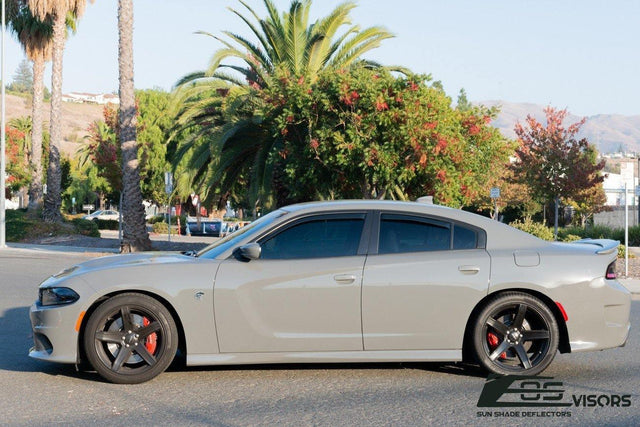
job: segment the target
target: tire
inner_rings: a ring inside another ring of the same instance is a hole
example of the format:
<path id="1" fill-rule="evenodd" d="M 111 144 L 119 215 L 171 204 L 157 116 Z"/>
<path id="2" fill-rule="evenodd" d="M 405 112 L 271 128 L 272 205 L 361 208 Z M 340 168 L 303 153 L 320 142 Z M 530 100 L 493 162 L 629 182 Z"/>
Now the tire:
<path id="1" fill-rule="evenodd" d="M 92 313 L 85 327 L 83 345 L 88 361 L 98 374 L 108 381 L 121 384 L 136 384 L 150 380 L 166 370 L 176 355 L 178 344 L 178 335 L 175 321 L 167 309 L 155 299 L 145 295 L 134 293 L 128 293 L 115 296 L 105 301 Z"/>
<path id="2" fill-rule="evenodd" d="M 528 294 L 517 292 L 507 292 L 499 295 L 488 301 L 475 319 L 472 336 L 474 353 L 481 366 L 490 372 L 503 375 L 535 375 L 547 368 L 554 358 L 558 348 L 559 340 L 558 324 L 552 312 L 541 300 Z"/>

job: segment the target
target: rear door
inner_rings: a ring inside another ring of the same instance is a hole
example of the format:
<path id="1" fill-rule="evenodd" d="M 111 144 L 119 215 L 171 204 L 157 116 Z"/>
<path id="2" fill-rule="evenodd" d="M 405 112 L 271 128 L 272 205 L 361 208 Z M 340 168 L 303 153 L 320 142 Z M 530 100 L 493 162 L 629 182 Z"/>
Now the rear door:
<path id="1" fill-rule="evenodd" d="M 486 239 L 484 232 L 471 226 L 439 218 L 382 212 L 378 216 L 371 251 L 365 266 L 362 295 L 363 315 L 363 337 L 365 350 L 395 350 L 460 349 L 467 321 L 473 308 L 487 293 L 490 270 L 490 257 L 484 248 Z"/>

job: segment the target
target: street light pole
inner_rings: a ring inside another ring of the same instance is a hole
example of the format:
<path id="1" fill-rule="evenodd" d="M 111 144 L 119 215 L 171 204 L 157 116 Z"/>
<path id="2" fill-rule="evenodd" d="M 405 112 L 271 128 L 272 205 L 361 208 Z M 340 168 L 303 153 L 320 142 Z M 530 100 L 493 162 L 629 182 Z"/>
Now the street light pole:
<path id="1" fill-rule="evenodd" d="M 6 248 L 6 228 L 5 183 L 6 156 L 5 155 L 5 106 L 6 102 L 5 91 L 5 60 L 4 56 L 5 50 L 5 0 L 2 0 L 1 22 L 2 26 L 2 37 L 0 51 L 0 59 L 1 65 L 0 78 L 2 82 L 1 95 L 2 106 L 1 107 L 1 119 L 0 142 L 0 249 Z"/>

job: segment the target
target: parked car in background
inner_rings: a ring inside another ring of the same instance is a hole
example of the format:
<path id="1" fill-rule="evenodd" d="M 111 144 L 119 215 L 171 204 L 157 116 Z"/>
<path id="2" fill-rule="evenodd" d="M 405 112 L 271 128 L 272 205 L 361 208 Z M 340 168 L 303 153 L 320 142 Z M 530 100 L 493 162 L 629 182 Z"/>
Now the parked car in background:
<path id="1" fill-rule="evenodd" d="M 96 219 L 105 220 L 114 220 L 119 221 L 119 212 L 112 210 L 98 210 L 90 214 L 83 216 L 82 219 L 89 220 L 98 220 Z"/>
<path id="2" fill-rule="evenodd" d="M 48 361 L 77 364 L 85 359 L 103 378 L 116 383 L 141 383 L 165 371 L 180 348 L 188 366 L 209 365 L 288 363 L 438 361 L 471 361 L 497 374 L 534 375 L 542 372 L 557 354 L 607 349 L 625 345 L 630 329 L 630 292 L 616 280 L 615 266 L 618 242 L 609 240 L 586 240 L 569 243 L 548 242 L 498 222 L 465 211 L 421 203 L 378 201 L 337 201 L 294 205 L 278 209 L 196 253 L 143 253 L 97 258 L 66 269 L 44 281 L 30 313 L 34 343 L 29 356 Z"/>
<path id="3" fill-rule="evenodd" d="M 201 218 L 199 222 L 196 217 L 188 217 L 186 223 L 186 229 L 184 233 L 194 235 L 206 235 L 216 237 L 223 237 L 226 233 L 225 223 L 221 219 L 213 218 Z"/>

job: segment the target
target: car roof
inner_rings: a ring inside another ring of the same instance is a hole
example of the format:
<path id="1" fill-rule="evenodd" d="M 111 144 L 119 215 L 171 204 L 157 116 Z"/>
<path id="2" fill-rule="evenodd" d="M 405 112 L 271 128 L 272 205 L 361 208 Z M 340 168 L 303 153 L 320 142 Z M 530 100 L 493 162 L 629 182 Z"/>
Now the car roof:
<path id="1" fill-rule="evenodd" d="M 549 243 L 529 234 L 486 217 L 474 213 L 435 204 L 401 201 L 379 200 L 340 200 L 334 201 L 309 202 L 282 207 L 281 210 L 296 214 L 316 213 L 355 210 L 370 210 L 391 211 L 401 213 L 428 215 L 465 223 L 484 229 L 487 233 L 487 248 L 493 249 L 518 247 L 538 247 L 550 245 Z"/>

